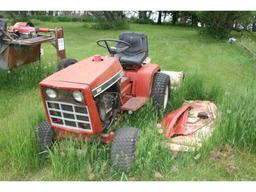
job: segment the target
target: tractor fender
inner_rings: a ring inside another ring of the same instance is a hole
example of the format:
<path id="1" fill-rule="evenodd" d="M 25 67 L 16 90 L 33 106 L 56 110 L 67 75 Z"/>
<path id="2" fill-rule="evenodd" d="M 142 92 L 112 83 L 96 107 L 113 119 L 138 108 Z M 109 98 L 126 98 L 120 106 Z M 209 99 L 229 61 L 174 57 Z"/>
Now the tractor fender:
<path id="1" fill-rule="evenodd" d="M 160 71 L 160 66 L 157 64 L 144 64 L 139 70 L 135 71 L 128 71 L 130 70 L 125 71 L 125 75 L 131 79 L 133 83 L 133 90 L 132 92 L 134 96 L 145 97 L 149 98 L 151 96 L 153 79 L 155 74 L 159 71 Z"/>

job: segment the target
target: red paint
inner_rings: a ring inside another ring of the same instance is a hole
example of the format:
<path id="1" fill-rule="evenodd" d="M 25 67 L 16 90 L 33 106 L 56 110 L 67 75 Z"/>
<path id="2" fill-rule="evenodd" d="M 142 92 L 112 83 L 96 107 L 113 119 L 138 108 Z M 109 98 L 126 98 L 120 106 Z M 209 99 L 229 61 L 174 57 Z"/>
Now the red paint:
<path id="1" fill-rule="evenodd" d="M 10 26 L 9 32 L 18 33 L 16 32 L 21 33 L 26 33 L 41 32 L 47 32 L 54 31 L 54 29 L 44 28 L 36 28 L 31 26 L 26 22 L 17 22 L 16 24 L 11 27 Z"/>
<path id="2" fill-rule="evenodd" d="M 167 129 L 166 138 L 170 138 L 172 136 L 176 134 L 183 134 L 185 131 L 185 125 L 188 119 L 188 113 L 191 107 L 192 106 L 188 104 L 168 114 L 164 118 L 162 121 L 162 123 L 163 127 Z"/>
<path id="3" fill-rule="evenodd" d="M 122 67 L 117 59 L 112 57 L 102 57 L 104 60 L 104 62 L 94 62 L 92 57 L 88 58 L 80 61 L 74 65 L 66 68 L 53 74 L 42 81 L 41 83 L 50 85 L 54 83 L 56 87 L 57 86 L 62 85 L 64 84 L 61 82 L 65 82 L 64 85 L 68 87 L 73 88 L 81 87 L 80 84 L 89 86 L 91 90 L 99 86 L 107 81 L 115 75 L 120 71 L 122 70 Z"/>
<path id="4" fill-rule="evenodd" d="M 134 96 L 149 97 L 151 96 L 151 93 L 153 78 L 156 72 L 157 72 L 160 70 L 160 66 L 157 64 L 146 64 L 137 70 L 125 70 L 125 76 L 129 78 L 133 83 L 132 95 Z"/>
<path id="5" fill-rule="evenodd" d="M 38 31 L 36 32 L 50 32 L 52 30 L 48 28 L 40 28 L 36 30 Z"/>
<path id="6" fill-rule="evenodd" d="M 94 58 L 91 60 L 95 62 L 99 62 L 103 61 L 103 59 L 100 55 L 96 55 L 92 57 Z"/>
<path id="7" fill-rule="evenodd" d="M 17 23 L 13 26 L 11 27 L 10 32 L 12 32 L 17 33 L 15 32 L 24 33 L 29 33 L 36 32 L 36 31 L 35 27 L 33 27 L 29 26 L 27 22 L 19 22 Z"/>
<path id="8" fill-rule="evenodd" d="M 123 105 L 122 106 L 122 110 L 125 111 L 132 111 L 132 112 L 136 111 L 146 103 L 149 99 L 148 97 L 142 97 L 138 96 L 136 97 L 132 97 Z"/>
<path id="9" fill-rule="evenodd" d="M 133 70 L 123 70 L 119 60 L 113 57 L 103 56 L 97 55 L 83 60 L 75 64 L 53 74 L 40 82 L 41 95 L 49 124 L 51 122 L 48 115 L 45 100 L 44 102 L 43 89 L 45 87 L 50 87 L 55 89 L 70 90 L 79 90 L 83 93 L 85 102 L 84 104 L 87 105 L 90 117 L 92 129 L 92 132 L 70 129 L 61 126 L 56 126 L 50 125 L 59 133 L 68 133 L 72 134 L 72 137 L 80 137 L 87 139 L 92 135 L 99 136 L 101 141 L 105 143 L 111 143 L 114 137 L 114 133 L 102 134 L 102 124 L 94 98 L 92 94 L 92 90 L 98 87 L 106 82 L 122 70 L 124 71 L 124 76 L 119 82 L 121 95 L 123 107 L 131 99 L 136 99 L 133 97 L 144 98 L 142 105 L 150 99 L 153 79 L 154 76 L 160 69 L 159 65 L 155 64 L 146 64 Z M 140 107 L 139 105 L 136 110 Z"/>
<path id="10" fill-rule="evenodd" d="M 132 83 L 131 79 L 127 77 L 123 77 L 121 80 L 120 84 L 121 90 L 122 104 L 126 103 L 132 96 L 131 97 L 133 83 Z"/>
<path id="11" fill-rule="evenodd" d="M 106 144 L 108 144 L 112 143 L 113 140 L 115 136 L 115 134 L 116 133 L 112 132 L 108 134 L 101 134 L 100 137 L 101 141 Z"/>
<path id="12" fill-rule="evenodd" d="M 91 123 L 92 128 L 92 132 L 89 133 L 88 131 L 76 130 L 71 129 L 60 126 L 51 125 L 53 128 L 58 129 L 69 132 L 73 132 L 83 134 L 96 134 L 101 132 L 102 130 L 102 126 L 100 118 L 98 112 L 97 108 L 90 90 L 88 85 L 83 85 L 83 86 L 79 84 L 78 85 L 74 84 L 71 84 L 71 85 L 64 82 L 58 82 L 57 85 L 53 83 L 47 85 L 45 82 L 41 82 L 40 84 L 41 96 L 44 106 L 47 118 L 49 123 L 51 122 L 49 117 L 47 111 L 46 103 L 43 96 L 43 87 L 50 87 L 56 89 L 75 90 L 79 90 L 83 92 L 84 96 L 85 103 L 83 104 L 87 105 L 89 112 Z M 70 86 L 73 85 L 73 87 L 68 87 L 66 86 Z"/>

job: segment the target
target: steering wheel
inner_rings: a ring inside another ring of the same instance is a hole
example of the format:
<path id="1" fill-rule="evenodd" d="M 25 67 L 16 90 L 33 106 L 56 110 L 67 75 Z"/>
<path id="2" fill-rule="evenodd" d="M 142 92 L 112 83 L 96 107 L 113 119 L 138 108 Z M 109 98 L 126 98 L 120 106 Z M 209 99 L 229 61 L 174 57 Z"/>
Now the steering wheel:
<path id="1" fill-rule="evenodd" d="M 125 41 L 113 39 L 101 39 L 96 42 L 98 46 L 105 48 L 106 48 L 111 55 L 118 53 L 124 52 L 126 50 L 131 47 L 131 44 Z M 116 47 L 113 48 L 109 46 L 109 42 L 114 42 L 124 44 L 125 46 L 120 48 Z"/>

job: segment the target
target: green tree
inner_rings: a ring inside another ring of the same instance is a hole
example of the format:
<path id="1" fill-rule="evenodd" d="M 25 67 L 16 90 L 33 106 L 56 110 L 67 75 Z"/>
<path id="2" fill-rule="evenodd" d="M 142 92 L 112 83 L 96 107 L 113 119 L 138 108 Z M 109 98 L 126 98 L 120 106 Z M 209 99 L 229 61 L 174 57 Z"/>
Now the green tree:
<path id="1" fill-rule="evenodd" d="M 129 26 L 127 22 L 124 14 L 123 11 L 92 11 L 91 14 L 95 19 L 96 24 L 93 27 L 97 29 L 125 29 L 129 28 Z"/>
<path id="2" fill-rule="evenodd" d="M 200 21 L 203 25 L 202 29 L 201 27 L 201 32 L 205 33 L 219 39 L 228 37 L 230 34 L 233 28 L 235 22 L 244 22 L 248 20 L 251 16 L 251 12 L 235 11 L 211 11 L 209 12 L 198 12 L 197 15 Z"/>
<path id="3" fill-rule="evenodd" d="M 179 11 L 173 11 L 171 12 L 172 18 L 172 22 L 171 20 L 172 25 L 176 25 L 179 17 Z"/>
<path id="4" fill-rule="evenodd" d="M 150 18 L 153 12 L 151 11 L 138 11 L 138 22 L 141 23 L 153 23 L 153 22 Z"/>

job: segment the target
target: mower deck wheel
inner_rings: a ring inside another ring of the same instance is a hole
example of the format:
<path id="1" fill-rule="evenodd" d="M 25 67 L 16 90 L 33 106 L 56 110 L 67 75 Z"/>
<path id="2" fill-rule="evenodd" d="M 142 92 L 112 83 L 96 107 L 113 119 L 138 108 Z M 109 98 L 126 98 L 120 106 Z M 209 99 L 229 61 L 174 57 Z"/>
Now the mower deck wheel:
<path id="1" fill-rule="evenodd" d="M 57 71 L 59 71 L 67 67 L 76 63 L 77 63 L 77 60 L 75 59 L 69 58 L 65 58 L 67 59 L 63 59 L 59 62 L 58 66 Z"/>
<path id="2" fill-rule="evenodd" d="M 136 146 L 136 142 L 139 135 L 140 130 L 137 128 L 128 127 L 126 128 L 121 128 L 116 131 L 116 134 L 114 139 L 112 143 L 111 153 L 111 157 L 112 163 L 114 167 L 115 168 L 119 170 L 125 171 L 129 170 L 133 167 L 135 159 Z"/>
<path id="3" fill-rule="evenodd" d="M 37 131 L 38 142 L 40 151 L 40 152 L 44 152 L 49 148 L 52 146 L 53 139 L 55 135 L 55 134 L 54 130 L 50 127 L 48 122 L 46 121 L 41 122 L 38 126 Z"/>
<path id="4" fill-rule="evenodd" d="M 154 77 L 152 88 L 152 98 L 153 104 L 157 109 L 164 110 L 166 109 L 168 103 L 170 92 L 170 77 L 167 75 L 163 73 L 159 72 Z"/>

